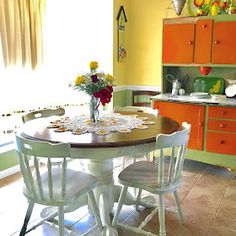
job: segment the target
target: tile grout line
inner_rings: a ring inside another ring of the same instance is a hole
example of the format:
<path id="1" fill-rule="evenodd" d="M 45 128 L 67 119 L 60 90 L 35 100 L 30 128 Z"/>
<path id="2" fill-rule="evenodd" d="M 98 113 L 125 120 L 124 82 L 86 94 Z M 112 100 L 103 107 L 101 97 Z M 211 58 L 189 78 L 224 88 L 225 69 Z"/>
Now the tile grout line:
<path id="1" fill-rule="evenodd" d="M 229 188 L 229 187 L 231 179 L 230 180 L 230 181 L 229 181 L 226 189 L 224 193 L 218 206 L 216 210 L 216 212 L 213 219 L 212 218 L 212 222 L 211 226 L 213 226 L 219 213 L 221 207 L 224 199 Z M 207 231 L 208 233 L 210 230 L 210 226 Z"/>
<path id="2" fill-rule="evenodd" d="M 182 205 L 182 204 L 187 197 L 188 196 L 195 185 L 204 174 L 206 171 L 207 167 L 206 167 L 199 176 L 194 183 L 193 185 L 192 183 L 192 185 L 188 192 L 182 200 L 180 204 Z"/>
<path id="3" fill-rule="evenodd" d="M 214 224 L 219 213 L 221 207 L 224 199 L 225 199 L 226 194 L 229 188 L 230 183 L 228 183 L 228 185 L 222 198 L 218 207 L 216 211 L 215 217 L 214 217 L 212 225 Z"/>
<path id="4" fill-rule="evenodd" d="M 130 211 L 130 215 L 129 213 L 128 216 L 124 218 L 122 222 L 120 223 L 124 223 L 127 219 L 128 221 L 128 219 L 131 215 L 135 213 L 135 207 L 134 209 L 131 213 Z"/>

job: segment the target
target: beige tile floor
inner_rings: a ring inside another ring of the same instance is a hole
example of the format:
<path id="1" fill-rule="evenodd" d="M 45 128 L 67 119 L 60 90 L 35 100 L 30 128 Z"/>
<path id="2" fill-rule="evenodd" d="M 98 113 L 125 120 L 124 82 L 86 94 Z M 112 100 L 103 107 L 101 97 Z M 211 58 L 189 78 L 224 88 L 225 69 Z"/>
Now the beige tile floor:
<path id="1" fill-rule="evenodd" d="M 217 167 L 188 160 L 186 159 L 183 174 L 183 184 L 179 192 L 181 203 L 185 218 L 185 225 L 180 224 L 174 211 L 166 211 L 166 227 L 168 236 L 236 236 L 236 179 L 233 173 L 224 168 Z M 27 205 L 27 201 L 22 194 L 22 180 L 20 174 L 0 180 L 0 236 L 17 236 L 22 223 Z M 85 231 L 88 227 L 94 223 L 94 218 L 88 214 L 88 208 L 84 207 L 76 211 L 65 215 L 67 228 L 72 232 L 79 234 Z M 120 217 L 120 222 L 127 223 L 133 226 L 137 226 L 145 217 L 150 211 L 150 209 L 141 209 L 136 212 L 133 206 L 125 206 Z M 46 223 L 26 235 L 31 236 L 57 236 L 57 230 L 55 225 Z M 156 215 L 144 229 L 157 234 L 159 225 Z M 41 207 L 36 207 L 31 218 L 31 224 L 38 221 Z M 134 236 L 139 235 L 132 232 L 128 231 L 118 227 L 119 236 Z M 171 195 L 167 195 L 165 199 L 166 206 L 170 209 L 174 207 L 173 200 Z M 120 168 L 116 161 L 116 173 L 119 172 Z M 100 235 L 95 231 L 93 231 L 92 236 Z"/>

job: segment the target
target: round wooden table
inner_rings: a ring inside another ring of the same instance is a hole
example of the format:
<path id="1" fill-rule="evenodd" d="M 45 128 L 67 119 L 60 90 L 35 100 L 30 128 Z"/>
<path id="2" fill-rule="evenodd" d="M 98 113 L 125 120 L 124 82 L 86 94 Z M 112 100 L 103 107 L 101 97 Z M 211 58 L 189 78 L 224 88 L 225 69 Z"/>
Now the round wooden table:
<path id="1" fill-rule="evenodd" d="M 113 158 L 124 156 L 131 156 L 141 153 L 149 152 L 155 150 L 155 146 L 156 136 L 161 133 L 168 134 L 172 133 L 178 130 L 180 126 L 176 121 L 163 117 L 150 114 L 137 112 L 131 114 L 148 117 L 148 120 L 155 122 L 147 127 L 149 128 L 142 130 L 134 129 L 129 133 L 125 133 L 113 132 L 104 136 L 93 133 L 87 133 L 79 135 L 74 135 L 70 132 L 65 132 L 59 133 L 47 128 L 50 121 L 55 120 L 55 117 L 35 119 L 26 123 L 22 126 L 21 133 L 22 136 L 35 140 L 42 140 L 52 142 L 63 142 L 70 143 L 72 148 L 72 158 L 83 159 L 89 159 L 88 168 L 91 173 L 98 178 L 100 184 L 96 191 L 96 199 L 98 203 L 101 214 L 102 221 L 106 229 L 106 234 L 110 236 L 118 235 L 116 230 L 111 227 L 109 214 L 110 214 L 113 208 L 114 202 L 118 200 L 120 190 L 120 186 L 114 186 L 113 173 Z M 132 204 L 135 202 L 131 194 L 126 204 Z M 132 113 L 122 112 L 122 114 L 130 114 Z"/>

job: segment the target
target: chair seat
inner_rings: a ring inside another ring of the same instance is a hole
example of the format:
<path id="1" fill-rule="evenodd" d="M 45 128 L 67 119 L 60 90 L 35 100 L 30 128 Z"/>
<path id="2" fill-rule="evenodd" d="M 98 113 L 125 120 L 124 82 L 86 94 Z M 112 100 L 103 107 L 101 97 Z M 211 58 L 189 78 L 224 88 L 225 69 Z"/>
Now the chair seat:
<path id="1" fill-rule="evenodd" d="M 168 177 L 164 175 L 163 182 L 163 186 L 159 185 L 157 179 L 158 181 L 158 163 L 151 162 L 147 161 L 139 161 L 137 162 L 132 164 L 127 167 L 123 170 L 121 172 L 118 177 L 121 184 L 130 186 L 131 187 L 141 188 L 148 191 L 153 193 L 157 193 L 170 190 L 177 187 L 180 183 L 180 181 L 169 183 L 169 181 Z M 164 171 L 165 174 L 168 171 Z"/>
<path id="2" fill-rule="evenodd" d="M 66 180 L 65 178 L 66 186 L 65 197 L 63 198 L 63 202 L 70 200 L 70 201 L 76 197 L 85 193 L 89 190 L 87 189 L 92 189 L 96 186 L 97 182 L 97 179 L 93 176 L 89 174 L 83 172 L 77 171 L 75 171 L 71 169 L 67 169 L 66 172 Z M 44 200 L 49 201 L 61 201 L 62 197 L 61 190 L 61 179 L 62 169 L 60 168 L 53 168 L 52 171 L 52 179 L 53 187 L 52 185 L 53 198 L 49 199 L 48 177 L 48 173 L 42 174 L 42 187 L 45 198 Z M 29 192 L 27 188 L 24 188 L 24 193 L 26 197 L 35 199 L 40 199 L 39 191 L 36 192 L 36 198 L 33 196 L 31 196 L 30 190 Z M 35 186 L 37 186 L 37 184 L 35 181 Z"/>

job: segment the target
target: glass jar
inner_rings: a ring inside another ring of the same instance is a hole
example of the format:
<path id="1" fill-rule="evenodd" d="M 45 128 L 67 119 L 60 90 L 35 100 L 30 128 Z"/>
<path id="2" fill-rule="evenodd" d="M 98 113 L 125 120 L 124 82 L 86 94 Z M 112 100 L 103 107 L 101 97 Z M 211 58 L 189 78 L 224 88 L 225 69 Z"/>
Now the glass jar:
<path id="1" fill-rule="evenodd" d="M 207 92 L 206 89 L 206 81 L 201 81 L 201 92 Z"/>
<path id="2" fill-rule="evenodd" d="M 199 79 L 196 79 L 194 83 L 194 92 L 201 92 L 202 91 L 201 87 L 201 83 Z"/>

